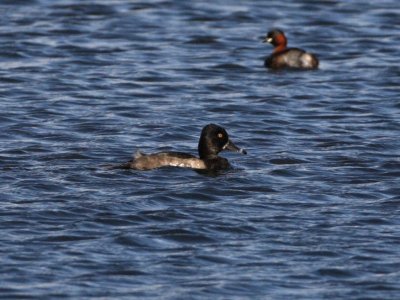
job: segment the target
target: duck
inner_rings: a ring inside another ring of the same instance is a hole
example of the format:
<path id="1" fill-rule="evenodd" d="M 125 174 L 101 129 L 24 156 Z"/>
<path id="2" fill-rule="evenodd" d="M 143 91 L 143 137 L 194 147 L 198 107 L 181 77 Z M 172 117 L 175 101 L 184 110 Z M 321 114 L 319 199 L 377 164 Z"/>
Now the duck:
<path id="1" fill-rule="evenodd" d="M 142 170 L 151 170 L 164 167 L 171 167 L 188 168 L 198 170 L 203 170 L 214 171 L 225 170 L 231 167 L 229 161 L 225 158 L 218 155 L 222 150 L 227 150 L 243 154 L 247 154 L 247 151 L 238 147 L 231 141 L 227 132 L 223 127 L 215 124 L 208 124 L 202 128 L 198 145 L 198 150 L 199 158 L 193 155 L 188 153 L 171 151 L 148 154 L 138 151 L 130 161 L 114 167 L 115 168 Z"/>
<path id="2" fill-rule="evenodd" d="M 297 48 L 287 48 L 287 39 L 283 31 L 278 29 L 274 29 L 269 31 L 266 36 L 263 40 L 264 43 L 270 43 L 275 47 L 272 54 L 265 59 L 264 64 L 265 68 L 278 69 L 283 69 L 287 68 L 298 69 L 303 69 L 308 70 L 317 69 L 319 65 L 319 61 L 317 57 L 313 54 L 305 51 L 305 50 Z"/>

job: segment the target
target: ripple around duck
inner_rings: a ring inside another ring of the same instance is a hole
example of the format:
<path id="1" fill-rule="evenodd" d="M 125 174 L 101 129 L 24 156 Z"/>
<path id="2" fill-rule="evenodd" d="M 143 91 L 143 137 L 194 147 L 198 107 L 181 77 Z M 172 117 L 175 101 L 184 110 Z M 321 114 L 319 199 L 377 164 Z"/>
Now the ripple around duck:
<path id="1" fill-rule="evenodd" d="M 288 157 L 286 158 L 279 158 L 271 159 L 268 161 L 272 164 L 279 165 L 283 165 L 300 164 L 307 163 L 307 161 L 305 161 L 298 159 Z"/>
<path id="2" fill-rule="evenodd" d="M 322 268 L 317 271 L 318 273 L 318 275 L 332 277 L 336 278 L 351 277 L 353 274 L 349 270 L 336 268 Z"/>
<path id="3" fill-rule="evenodd" d="M 170 229 L 168 230 L 160 230 L 152 231 L 151 233 L 156 235 L 164 239 L 166 239 L 181 243 L 195 244 L 200 243 L 211 243 L 215 240 L 197 232 L 187 230 L 183 229 Z"/>

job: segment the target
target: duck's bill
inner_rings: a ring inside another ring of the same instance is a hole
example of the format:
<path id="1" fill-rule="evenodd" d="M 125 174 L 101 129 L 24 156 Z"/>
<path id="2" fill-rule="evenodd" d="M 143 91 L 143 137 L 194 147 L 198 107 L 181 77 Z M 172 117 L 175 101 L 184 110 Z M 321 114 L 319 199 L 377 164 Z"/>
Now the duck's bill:
<path id="1" fill-rule="evenodd" d="M 269 37 L 265 37 L 262 41 L 264 43 L 272 43 L 272 41 L 273 39 Z"/>
<path id="2" fill-rule="evenodd" d="M 227 150 L 240 153 L 243 154 L 247 154 L 247 151 L 241 148 L 237 147 L 234 143 L 229 140 L 227 144 L 225 145 L 223 149 L 226 150 Z"/>

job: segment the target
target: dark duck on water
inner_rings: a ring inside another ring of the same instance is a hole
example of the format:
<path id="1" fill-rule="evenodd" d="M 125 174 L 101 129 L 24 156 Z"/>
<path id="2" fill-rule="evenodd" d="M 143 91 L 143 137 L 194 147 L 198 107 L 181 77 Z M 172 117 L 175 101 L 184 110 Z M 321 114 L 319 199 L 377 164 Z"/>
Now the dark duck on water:
<path id="1" fill-rule="evenodd" d="M 134 158 L 126 163 L 111 168 L 117 168 L 141 170 L 149 170 L 168 166 L 173 167 L 190 168 L 198 170 L 204 170 L 215 171 L 227 169 L 231 166 L 230 165 L 227 159 L 219 156 L 217 154 L 223 150 L 228 150 L 244 154 L 248 154 L 245 150 L 237 147 L 229 138 L 228 134 L 224 128 L 214 124 L 207 124 L 202 130 L 198 146 L 199 158 L 191 154 L 179 152 L 160 152 L 152 154 L 146 154 L 139 152 L 135 154 Z"/>

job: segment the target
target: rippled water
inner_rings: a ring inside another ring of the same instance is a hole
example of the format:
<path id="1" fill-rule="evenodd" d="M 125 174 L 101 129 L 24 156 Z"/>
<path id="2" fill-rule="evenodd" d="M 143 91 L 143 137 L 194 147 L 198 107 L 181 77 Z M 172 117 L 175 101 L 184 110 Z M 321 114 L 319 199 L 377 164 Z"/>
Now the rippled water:
<path id="1" fill-rule="evenodd" d="M 400 7 L 397 0 L 379 1 L 102 1 L 2 0 L 0 6 L 0 127 L 0 254 L 0 295 L 4 298 L 74 298 L 257 299 L 398 299 L 400 291 L 400 208 L 400 121 L 400 40 Z M 163 150 L 183 151 L 195 154 L 201 127 L 211 122 L 223 125 L 237 145 L 248 150 L 247 157 L 225 152 L 235 169 L 213 177 L 182 169 L 167 168 L 144 172 L 106 169 L 104 165 L 127 161 L 136 149 L 148 152 Z M 286 30 L 290 45 L 302 47 L 318 54 L 321 62 L 320 70 L 311 72 L 272 72 L 263 68 L 263 58 L 271 52 L 271 46 L 261 43 L 262 36 L 273 26 Z"/>

